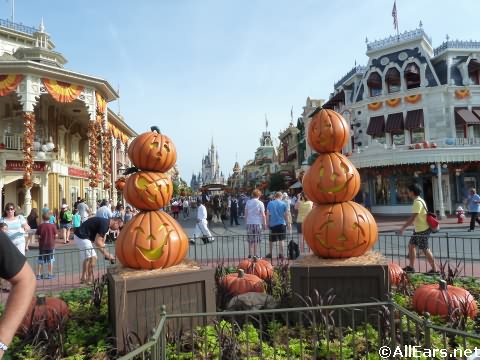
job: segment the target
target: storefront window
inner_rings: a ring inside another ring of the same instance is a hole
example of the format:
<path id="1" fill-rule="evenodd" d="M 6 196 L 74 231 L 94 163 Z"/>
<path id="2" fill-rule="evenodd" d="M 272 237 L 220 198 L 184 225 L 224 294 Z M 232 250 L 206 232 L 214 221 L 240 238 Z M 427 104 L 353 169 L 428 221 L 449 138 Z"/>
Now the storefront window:
<path id="1" fill-rule="evenodd" d="M 392 134 L 392 140 L 393 144 L 398 145 L 404 145 L 405 143 L 405 135 L 403 134 Z"/>
<path id="2" fill-rule="evenodd" d="M 398 178 L 396 182 L 395 188 L 396 194 L 396 200 L 397 204 L 409 204 L 412 202 L 411 201 L 408 195 L 408 187 L 411 183 L 411 179 L 409 178 Z"/>
<path id="3" fill-rule="evenodd" d="M 476 125 L 473 126 L 474 136 L 475 138 L 479 138 L 480 136 L 480 126 Z"/>
<path id="4" fill-rule="evenodd" d="M 411 133 L 412 143 L 419 143 L 424 141 L 424 130 L 422 129 L 414 129 L 416 130 L 412 130 Z"/>
<path id="5" fill-rule="evenodd" d="M 385 144 L 386 142 L 386 138 L 384 133 L 382 136 L 375 136 L 374 139 L 375 140 L 379 143 L 381 144 Z"/>
<path id="6" fill-rule="evenodd" d="M 375 192 L 375 196 L 374 200 L 376 205 L 387 205 L 391 204 L 390 191 L 389 192 L 390 184 L 390 179 L 386 177 L 381 175 L 377 175 L 375 181 L 374 186 Z"/>

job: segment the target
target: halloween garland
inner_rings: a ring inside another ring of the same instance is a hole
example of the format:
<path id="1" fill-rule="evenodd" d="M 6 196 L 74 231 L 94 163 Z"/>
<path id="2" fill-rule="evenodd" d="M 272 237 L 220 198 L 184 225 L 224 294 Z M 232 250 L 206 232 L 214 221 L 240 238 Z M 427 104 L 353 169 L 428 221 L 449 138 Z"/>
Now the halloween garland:
<path id="1" fill-rule="evenodd" d="M 89 174 L 89 185 L 92 189 L 98 186 L 98 180 L 97 176 L 98 170 L 98 141 L 99 127 L 100 129 L 99 123 L 94 121 L 90 121 L 88 127 L 89 152 L 90 171 Z"/>
<path id="2" fill-rule="evenodd" d="M 111 187 L 111 181 L 110 183 L 111 175 L 111 148 L 112 150 L 111 141 L 111 136 L 110 131 L 107 131 L 104 136 L 103 139 L 103 165 L 104 185 L 104 189 L 108 191 Z"/>
<path id="3" fill-rule="evenodd" d="M 24 116 L 25 134 L 23 142 L 23 158 L 24 174 L 23 178 L 25 187 L 30 189 L 33 185 L 32 179 L 33 167 L 33 157 L 32 153 L 33 149 L 33 143 L 35 132 L 35 116 L 33 112 L 25 112 Z"/>

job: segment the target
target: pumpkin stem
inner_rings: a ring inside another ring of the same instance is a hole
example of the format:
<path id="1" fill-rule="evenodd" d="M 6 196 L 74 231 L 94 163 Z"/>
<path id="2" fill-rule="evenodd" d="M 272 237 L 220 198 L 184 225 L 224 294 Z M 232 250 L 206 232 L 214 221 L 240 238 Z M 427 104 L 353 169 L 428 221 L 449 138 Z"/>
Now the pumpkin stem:
<path id="1" fill-rule="evenodd" d="M 238 272 L 238 278 L 243 278 L 245 274 L 243 269 L 238 269 L 237 274 Z"/>
<path id="2" fill-rule="evenodd" d="M 36 298 L 36 305 L 45 305 L 46 303 L 46 296 L 43 294 L 38 294 Z"/>
<path id="3" fill-rule="evenodd" d="M 252 260 L 254 263 L 257 262 L 258 258 L 255 256 L 254 255 Z"/>
<path id="4" fill-rule="evenodd" d="M 133 173 L 135 173 L 139 171 L 139 169 L 135 167 L 131 167 L 127 168 L 124 172 L 123 175 L 129 175 Z"/>
<path id="5" fill-rule="evenodd" d="M 152 132 L 157 132 L 159 134 L 161 133 L 159 127 L 155 126 L 151 126 L 150 128 Z"/>
<path id="6" fill-rule="evenodd" d="M 439 289 L 442 290 L 447 290 L 447 282 L 445 280 L 441 279 L 440 281 L 439 279 Z"/>

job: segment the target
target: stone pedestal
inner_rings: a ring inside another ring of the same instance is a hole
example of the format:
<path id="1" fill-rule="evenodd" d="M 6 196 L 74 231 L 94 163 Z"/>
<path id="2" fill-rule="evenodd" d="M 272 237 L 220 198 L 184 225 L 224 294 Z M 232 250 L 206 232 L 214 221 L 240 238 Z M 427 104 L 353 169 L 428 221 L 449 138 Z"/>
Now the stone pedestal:
<path id="1" fill-rule="evenodd" d="M 158 326 L 162 305 L 166 306 L 167 314 L 216 312 L 214 268 L 202 268 L 187 260 L 182 263 L 171 268 L 156 270 L 135 270 L 119 266 L 109 269 L 108 273 L 109 303 L 109 320 L 116 338 L 116 346 L 121 351 L 125 349 L 125 336 L 129 333 L 135 333 L 143 341 L 151 335 L 152 330 Z M 185 331 L 200 325 L 196 319 L 186 319 L 181 321 L 173 320 L 167 322 L 167 329 L 174 329 L 178 327 Z"/>

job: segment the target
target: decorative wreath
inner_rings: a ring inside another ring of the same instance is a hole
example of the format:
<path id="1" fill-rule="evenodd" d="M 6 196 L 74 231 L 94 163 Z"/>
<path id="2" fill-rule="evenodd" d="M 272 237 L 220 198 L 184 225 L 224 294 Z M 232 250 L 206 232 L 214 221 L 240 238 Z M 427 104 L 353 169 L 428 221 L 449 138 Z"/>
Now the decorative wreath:
<path id="1" fill-rule="evenodd" d="M 470 90 L 468 89 L 459 89 L 455 90 L 455 97 L 458 99 L 463 99 L 470 96 Z"/>
<path id="2" fill-rule="evenodd" d="M 413 104 L 419 102 L 421 100 L 422 96 L 421 94 L 417 94 L 413 95 L 405 96 L 404 99 L 407 103 L 409 103 Z"/>
<path id="3" fill-rule="evenodd" d="M 379 110 L 382 106 L 383 105 L 382 102 L 375 102 L 368 104 L 368 109 L 374 111 Z"/>
<path id="4" fill-rule="evenodd" d="M 398 106 L 401 102 L 401 99 L 399 98 L 395 98 L 393 99 L 389 99 L 385 101 L 388 106 L 390 107 L 394 107 Z"/>

